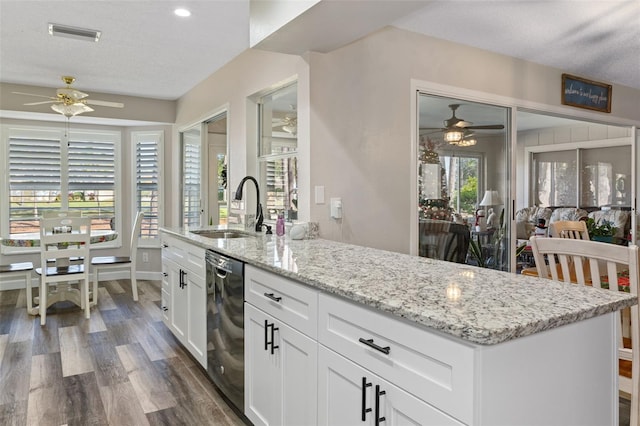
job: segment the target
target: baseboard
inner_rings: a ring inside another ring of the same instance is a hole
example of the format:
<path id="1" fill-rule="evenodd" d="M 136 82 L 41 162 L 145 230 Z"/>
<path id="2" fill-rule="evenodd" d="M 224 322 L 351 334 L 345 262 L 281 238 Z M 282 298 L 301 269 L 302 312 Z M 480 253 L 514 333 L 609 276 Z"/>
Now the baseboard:
<path id="1" fill-rule="evenodd" d="M 24 281 L 23 276 L 17 275 L 8 275 L 0 278 L 0 291 L 21 289 L 24 288 Z M 128 272 L 124 270 L 120 271 L 100 272 L 100 281 L 109 280 L 128 279 L 129 277 Z M 162 272 L 148 271 L 138 271 L 135 277 L 139 280 L 162 280 Z M 34 274 L 31 281 L 33 287 L 37 287 L 39 284 L 38 276 Z"/>

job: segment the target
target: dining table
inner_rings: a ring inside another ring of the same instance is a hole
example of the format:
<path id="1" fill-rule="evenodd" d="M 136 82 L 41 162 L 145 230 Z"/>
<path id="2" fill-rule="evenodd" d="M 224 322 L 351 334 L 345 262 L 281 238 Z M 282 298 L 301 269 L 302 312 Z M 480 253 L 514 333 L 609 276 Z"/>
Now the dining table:
<path id="1" fill-rule="evenodd" d="M 30 233 L 12 234 L 7 237 L 0 237 L 0 244 L 4 246 L 13 247 L 40 247 L 40 233 L 36 232 Z M 91 230 L 90 244 L 96 244 L 111 241 L 117 239 L 118 233 L 113 230 Z"/>
<path id="2" fill-rule="evenodd" d="M 0 245 L 19 248 L 25 248 L 40 247 L 40 232 L 32 233 L 12 234 L 7 237 L 0 237 Z M 59 301 L 70 301 L 79 306 L 81 305 L 80 293 L 78 289 L 73 288 L 68 284 L 66 285 L 59 285 L 55 292 L 48 294 L 47 301 L 47 307 Z M 118 236 L 117 232 L 113 230 L 91 230 L 90 243 L 92 245 L 115 240 Z M 39 306 L 33 306 L 29 303 L 27 309 L 28 313 L 32 315 L 39 315 Z M 34 303 L 39 303 L 38 297 L 34 297 Z M 67 265 L 55 265 L 58 266 L 69 266 Z"/>

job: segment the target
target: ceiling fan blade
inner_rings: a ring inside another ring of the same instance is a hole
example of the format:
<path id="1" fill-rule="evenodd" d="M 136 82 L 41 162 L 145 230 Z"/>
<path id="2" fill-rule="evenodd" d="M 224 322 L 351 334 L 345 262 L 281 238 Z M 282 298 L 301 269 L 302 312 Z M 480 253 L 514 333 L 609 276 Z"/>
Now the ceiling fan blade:
<path id="1" fill-rule="evenodd" d="M 504 125 L 498 124 L 494 125 L 486 125 L 470 126 L 464 128 L 468 129 L 504 129 Z"/>
<path id="2" fill-rule="evenodd" d="M 55 97 L 54 97 L 43 95 L 34 94 L 21 92 L 12 92 L 13 94 L 30 96 L 34 97 L 38 97 L 45 98 L 53 100 L 59 100 Z"/>
<path id="3" fill-rule="evenodd" d="M 456 127 L 463 128 L 467 128 L 473 124 L 472 122 L 469 122 L 461 119 L 454 124 L 448 127 Z"/>
<path id="4" fill-rule="evenodd" d="M 85 103 L 89 105 L 93 105 L 100 106 L 108 107 L 123 108 L 124 104 L 122 103 L 106 101 L 88 99 L 83 101 Z"/>
<path id="5" fill-rule="evenodd" d="M 48 100 L 50 101 L 46 101 L 27 103 L 26 103 L 22 105 L 28 106 L 32 106 L 46 104 L 59 102 L 56 100 Z"/>

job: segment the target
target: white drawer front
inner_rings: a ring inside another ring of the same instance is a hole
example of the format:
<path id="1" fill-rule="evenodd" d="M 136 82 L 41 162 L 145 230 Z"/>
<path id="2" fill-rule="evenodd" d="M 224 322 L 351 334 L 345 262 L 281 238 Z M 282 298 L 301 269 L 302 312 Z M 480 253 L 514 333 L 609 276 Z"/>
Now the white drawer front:
<path id="1" fill-rule="evenodd" d="M 181 268 L 186 269 L 201 277 L 205 277 L 205 249 L 175 238 L 164 236 L 163 239 L 163 256 L 176 262 Z"/>
<path id="2" fill-rule="evenodd" d="M 317 335 L 317 321 L 318 291 L 296 282 L 275 274 L 254 267 L 250 265 L 245 265 L 245 300 L 315 340 Z"/>
<path id="3" fill-rule="evenodd" d="M 473 365 L 474 347 L 450 340 L 426 329 L 410 323 L 327 294 L 322 293 L 319 297 L 319 342 L 377 374 L 394 384 L 455 417 L 464 423 L 471 423 L 473 412 Z M 369 346 L 360 339 L 371 341 Z"/>

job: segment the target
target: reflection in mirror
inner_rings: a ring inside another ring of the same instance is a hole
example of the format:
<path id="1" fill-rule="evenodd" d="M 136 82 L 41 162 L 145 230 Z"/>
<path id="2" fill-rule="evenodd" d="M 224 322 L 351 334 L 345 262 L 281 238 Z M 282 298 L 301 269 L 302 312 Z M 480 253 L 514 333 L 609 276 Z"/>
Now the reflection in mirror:
<path id="1" fill-rule="evenodd" d="M 229 199 L 228 176 L 229 176 L 227 129 L 227 113 L 225 112 L 214 117 L 205 123 L 207 130 L 208 164 L 208 189 L 207 200 L 208 226 L 225 225 L 228 223 Z"/>
<path id="2" fill-rule="evenodd" d="M 279 214 L 283 214 L 285 220 L 289 222 L 298 219 L 298 173 L 297 150 L 298 145 L 297 136 L 298 125 L 297 108 L 297 82 L 278 89 L 262 96 L 259 100 L 260 139 L 258 160 L 259 164 L 259 179 L 261 188 L 265 188 L 261 201 L 264 208 L 265 221 L 276 221 Z"/>
<path id="3" fill-rule="evenodd" d="M 508 270 L 510 254 L 507 248 L 509 224 L 504 220 L 505 200 L 509 200 L 508 126 L 508 108 L 449 98 L 422 94 L 419 97 L 418 197 L 419 215 L 419 244 L 418 253 L 422 256 L 504 270 Z M 497 195 L 496 204 L 480 205 L 487 190 Z M 491 226 L 487 226 L 487 217 L 491 212 Z"/>

